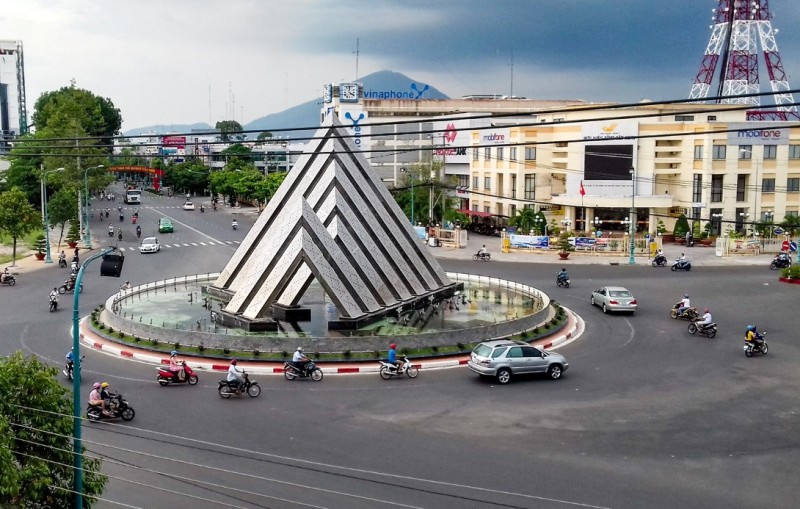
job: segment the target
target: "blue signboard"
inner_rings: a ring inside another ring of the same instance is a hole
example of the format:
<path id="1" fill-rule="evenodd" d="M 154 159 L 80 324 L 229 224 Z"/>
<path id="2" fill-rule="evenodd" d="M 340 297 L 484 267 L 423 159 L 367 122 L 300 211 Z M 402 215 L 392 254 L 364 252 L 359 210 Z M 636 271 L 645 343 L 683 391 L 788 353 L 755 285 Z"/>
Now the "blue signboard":
<path id="1" fill-rule="evenodd" d="M 419 239 L 424 240 L 425 240 L 427 230 L 425 226 L 413 226 L 414 229 Z"/>
<path id="2" fill-rule="evenodd" d="M 593 238 L 581 237 L 577 237 L 575 240 L 575 245 L 576 249 L 592 249 L 595 245 L 597 239 Z"/>
<path id="3" fill-rule="evenodd" d="M 790 244 L 790 251 L 793 252 L 797 252 L 798 248 L 798 246 L 797 242 L 793 241 L 791 241 Z"/>
<path id="4" fill-rule="evenodd" d="M 513 234 L 509 235 L 509 239 L 511 247 L 524 248 L 530 248 L 549 249 L 549 237 L 544 236 L 517 235 Z"/>

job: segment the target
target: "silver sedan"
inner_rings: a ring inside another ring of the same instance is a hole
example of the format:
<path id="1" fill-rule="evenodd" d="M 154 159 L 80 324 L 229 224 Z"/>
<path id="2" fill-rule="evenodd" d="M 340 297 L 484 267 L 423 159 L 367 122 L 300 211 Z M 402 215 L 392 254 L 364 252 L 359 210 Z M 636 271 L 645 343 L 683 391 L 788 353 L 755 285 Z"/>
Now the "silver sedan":
<path id="1" fill-rule="evenodd" d="M 637 308 L 637 301 L 633 296 L 626 288 L 617 286 L 606 286 L 592 292 L 590 301 L 592 305 L 596 305 L 602 308 L 604 313 L 611 311 L 621 311 L 634 312 Z"/>

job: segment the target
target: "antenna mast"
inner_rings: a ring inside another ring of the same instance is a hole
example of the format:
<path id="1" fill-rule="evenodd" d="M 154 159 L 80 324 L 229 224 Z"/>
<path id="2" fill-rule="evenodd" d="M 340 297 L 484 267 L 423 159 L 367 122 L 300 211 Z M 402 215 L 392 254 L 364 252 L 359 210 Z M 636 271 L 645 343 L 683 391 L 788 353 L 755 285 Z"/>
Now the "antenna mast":
<path id="1" fill-rule="evenodd" d="M 356 57 L 355 80 L 358 80 L 359 74 L 359 42 L 361 41 L 357 37 L 355 55 Z"/>

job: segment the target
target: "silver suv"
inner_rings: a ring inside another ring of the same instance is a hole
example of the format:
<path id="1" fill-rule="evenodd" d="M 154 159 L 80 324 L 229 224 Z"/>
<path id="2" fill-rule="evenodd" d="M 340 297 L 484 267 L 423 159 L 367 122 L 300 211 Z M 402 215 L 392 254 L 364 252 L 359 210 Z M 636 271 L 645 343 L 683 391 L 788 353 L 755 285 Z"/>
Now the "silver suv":
<path id="1" fill-rule="evenodd" d="M 493 340 L 480 343 L 473 351 L 468 362 L 468 367 L 479 375 L 495 377 L 500 384 L 507 384 L 513 375 L 531 373 L 546 373 L 550 378 L 555 380 L 559 379 L 569 366 L 564 357 L 557 353 L 545 351 L 520 341 L 504 340 Z"/>

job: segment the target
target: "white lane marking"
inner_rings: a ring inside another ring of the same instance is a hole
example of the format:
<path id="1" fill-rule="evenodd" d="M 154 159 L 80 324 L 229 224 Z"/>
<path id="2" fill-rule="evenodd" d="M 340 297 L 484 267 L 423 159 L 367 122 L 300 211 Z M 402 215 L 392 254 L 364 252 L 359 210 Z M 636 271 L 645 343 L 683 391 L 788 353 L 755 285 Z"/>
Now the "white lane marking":
<path id="1" fill-rule="evenodd" d="M 635 330 L 633 326 L 626 316 L 624 319 L 625 323 L 626 322 L 630 329 L 630 336 L 628 340 L 623 344 L 623 346 L 627 346 L 634 338 Z"/>

